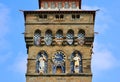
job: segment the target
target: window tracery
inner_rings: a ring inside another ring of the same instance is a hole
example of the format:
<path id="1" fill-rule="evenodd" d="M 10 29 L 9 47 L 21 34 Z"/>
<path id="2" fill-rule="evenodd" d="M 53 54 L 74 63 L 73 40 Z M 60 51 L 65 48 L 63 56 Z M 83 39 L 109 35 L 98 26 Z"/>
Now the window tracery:
<path id="1" fill-rule="evenodd" d="M 62 44 L 63 40 L 63 31 L 62 30 L 58 30 L 56 33 L 55 39 L 56 37 L 56 43 L 60 45 Z"/>
<path id="2" fill-rule="evenodd" d="M 84 43 L 85 35 L 85 31 L 83 30 L 79 30 L 78 35 L 78 43 L 81 45 L 85 44 Z"/>
<path id="3" fill-rule="evenodd" d="M 66 38 L 69 45 L 72 45 L 74 40 L 74 31 L 73 30 L 69 30 L 67 33 Z"/>
<path id="4" fill-rule="evenodd" d="M 34 45 L 39 46 L 41 42 L 41 31 L 40 30 L 36 30 L 34 34 Z"/>
<path id="5" fill-rule="evenodd" d="M 53 39 L 52 38 L 52 31 L 51 30 L 47 30 L 45 34 L 44 40 L 46 44 L 47 45 L 51 45 Z"/>

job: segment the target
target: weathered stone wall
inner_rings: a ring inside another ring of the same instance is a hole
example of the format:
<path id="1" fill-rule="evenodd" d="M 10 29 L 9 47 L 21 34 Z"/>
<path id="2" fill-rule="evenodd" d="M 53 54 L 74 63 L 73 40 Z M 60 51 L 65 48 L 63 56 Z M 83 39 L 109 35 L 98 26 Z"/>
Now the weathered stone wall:
<path id="1" fill-rule="evenodd" d="M 27 76 L 27 79 L 26 77 L 27 82 L 91 82 L 92 80 L 92 76 L 89 74 L 84 75 L 76 76 L 78 75 L 71 76 L 73 75 L 66 75 L 68 76 L 64 75 L 44 75 L 42 76 L 36 75 L 30 76 L 32 75 Z"/>
<path id="2" fill-rule="evenodd" d="M 91 74 L 91 54 L 92 44 L 90 45 L 79 45 L 75 46 L 75 45 L 70 46 L 68 45 L 64 46 L 60 45 L 61 46 L 56 45 L 52 46 L 53 45 L 47 46 L 34 46 L 34 45 L 27 47 L 28 49 L 28 61 L 27 66 L 26 81 L 29 82 L 91 82 L 92 75 Z M 38 29 L 41 30 L 41 36 L 44 37 L 45 35 L 46 30 L 50 29 L 52 32 L 52 33 L 54 37 L 56 33 L 59 29 L 63 30 L 63 36 L 66 37 L 66 35 L 69 29 L 72 29 L 74 32 L 74 36 L 77 37 L 79 30 L 82 29 L 85 31 L 85 37 L 94 37 L 94 21 L 93 14 L 91 14 L 83 13 L 85 14 L 77 13 L 80 14 L 80 19 L 74 19 L 76 20 L 71 19 L 71 14 L 64 14 L 64 19 L 57 19 L 55 18 L 55 14 L 47 14 L 48 16 L 48 18 L 43 20 L 38 17 L 38 14 L 28 14 L 26 15 L 25 28 L 25 37 L 32 37 L 34 36 L 34 32 Z M 52 57 L 57 50 L 58 52 L 58 50 L 62 51 L 65 55 L 66 57 L 65 61 L 66 69 L 65 74 L 61 75 L 53 75 L 52 72 Z M 82 75 L 68 75 L 69 72 L 70 74 L 70 55 L 76 50 L 78 50 L 82 55 L 82 65 L 83 73 L 80 74 Z M 52 74 L 50 75 L 39 75 L 39 73 L 36 73 L 36 58 L 39 52 L 43 50 L 46 51 L 46 52 L 48 56 L 48 74 Z M 87 73 L 89 74 L 84 74 Z"/>

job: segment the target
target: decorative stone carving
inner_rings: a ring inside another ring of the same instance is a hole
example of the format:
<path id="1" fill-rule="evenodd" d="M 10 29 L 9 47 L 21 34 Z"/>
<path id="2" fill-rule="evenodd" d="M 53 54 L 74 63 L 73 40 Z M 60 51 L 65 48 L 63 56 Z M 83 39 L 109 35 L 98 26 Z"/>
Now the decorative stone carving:
<path id="1" fill-rule="evenodd" d="M 36 71 L 41 74 L 43 74 L 47 72 L 47 54 L 44 52 L 40 52 L 38 55 L 36 65 Z"/>
<path id="2" fill-rule="evenodd" d="M 56 33 L 55 39 L 56 43 L 56 44 L 61 45 L 63 42 L 63 34 L 62 30 L 58 30 Z"/>
<path id="3" fill-rule="evenodd" d="M 73 30 L 69 30 L 66 36 L 67 41 L 69 45 L 72 45 L 74 40 L 74 34 Z"/>
<path id="4" fill-rule="evenodd" d="M 47 45 L 51 45 L 53 39 L 52 38 L 52 31 L 51 30 L 47 30 L 45 34 L 44 40 L 46 44 Z"/>
<path id="5" fill-rule="evenodd" d="M 62 73 L 65 73 L 65 56 L 61 51 L 57 51 L 59 52 L 56 52 L 54 56 L 52 58 L 53 64 L 53 66 L 52 70 L 54 74 L 56 73 L 58 68 L 60 68 L 62 71 Z"/>
<path id="6" fill-rule="evenodd" d="M 84 38 L 78 38 L 78 43 L 81 45 L 85 44 L 84 43 Z"/>
<path id="7" fill-rule="evenodd" d="M 34 45 L 39 46 L 41 42 L 41 36 L 40 38 L 41 35 L 39 30 L 37 30 L 34 34 Z"/>
<path id="8" fill-rule="evenodd" d="M 84 44 L 85 35 L 85 31 L 84 30 L 80 30 L 78 33 L 78 38 L 77 39 L 79 44 L 82 45 Z"/>
<path id="9" fill-rule="evenodd" d="M 71 56 L 71 64 L 70 62 L 71 69 L 71 73 L 81 73 L 82 71 L 82 58 L 80 52 L 76 51 L 74 51 Z"/>
<path id="10" fill-rule="evenodd" d="M 81 59 L 80 58 L 77 53 L 76 55 L 75 53 L 75 57 L 73 58 L 74 64 L 74 71 L 75 73 L 79 73 L 80 68 L 79 70 L 79 68 Z"/>

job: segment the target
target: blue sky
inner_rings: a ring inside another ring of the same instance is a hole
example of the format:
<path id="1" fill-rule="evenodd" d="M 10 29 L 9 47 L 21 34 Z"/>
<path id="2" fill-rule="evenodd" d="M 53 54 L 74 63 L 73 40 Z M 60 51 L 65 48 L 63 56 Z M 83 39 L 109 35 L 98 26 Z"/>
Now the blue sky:
<path id="1" fill-rule="evenodd" d="M 112 0 L 82 0 L 82 9 L 100 9 L 100 11 L 98 11 L 96 15 L 95 32 L 96 32 L 100 33 L 95 35 L 94 50 L 93 49 L 94 53 L 92 59 L 92 66 L 93 78 L 93 82 L 116 82 L 120 80 L 120 54 L 119 50 L 120 40 L 119 34 L 120 36 L 120 23 L 119 25 L 120 19 L 119 17 L 120 13 L 120 4 L 119 6 L 120 1 L 119 0 L 115 0 L 115 2 Z M 21 10 L 31 10 L 38 9 L 38 0 L 0 0 L 0 74 L 1 82 L 25 82 L 26 62 L 27 55 L 26 52 L 26 48 L 24 40 L 24 36 L 21 33 L 25 32 L 24 31 L 24 20 L 22 12 L 18 11 Z"/>

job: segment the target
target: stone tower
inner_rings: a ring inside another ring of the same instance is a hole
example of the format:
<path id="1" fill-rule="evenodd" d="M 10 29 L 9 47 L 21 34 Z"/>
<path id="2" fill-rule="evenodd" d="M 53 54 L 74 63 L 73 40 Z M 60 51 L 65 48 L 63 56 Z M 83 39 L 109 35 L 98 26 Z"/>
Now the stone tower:
<path id="1" fill-rule="evenodd" d="M 33 10 L 23 11 L 24 15 L 25 23 L 25 32 L 24 34 L 26 45 L 28 55 L 27 64 L 26 82 L 92 82 L 91 63 L 91 58 L 93 45 L 94 37 L 94 29 L 95 15 L 96 11 L 94 10 L 82 10 L 81 7 L 81 0 L 39 0 L 39 9 L 35 10 Z"/>

